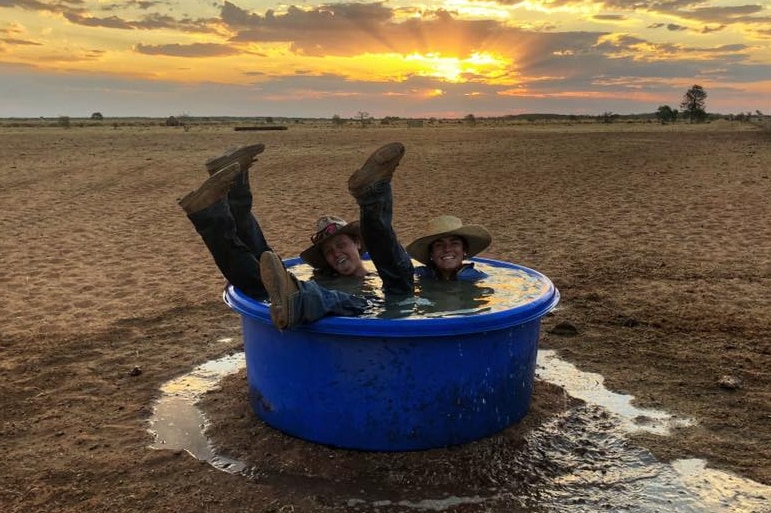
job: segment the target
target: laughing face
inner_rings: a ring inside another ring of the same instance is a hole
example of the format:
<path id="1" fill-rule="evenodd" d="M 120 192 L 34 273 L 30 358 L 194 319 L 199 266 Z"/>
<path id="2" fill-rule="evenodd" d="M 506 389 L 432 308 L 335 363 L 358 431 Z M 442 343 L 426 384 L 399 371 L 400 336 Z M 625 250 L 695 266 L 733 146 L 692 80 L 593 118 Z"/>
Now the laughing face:
<path id="1" fill-rule="evenodd" d="M 455 236 L 446 236 L 433 241 L 430 246 L 429 256 L 440 275 L 445 279 L 452 279 L 463 264 L 463 260 L 465 253 L 465 244 L 462 238 Z"/>
<path id="2" fill-rule="evenodd" d="M 357 276 L 361 277 L 367 274 L 361 259 L 360 254 L 361 245 L 358 241 L 347 234 L 338 234 L 323 242 L 321 246 L 321 251 L 327 263 L 333 271 L 342 276 Z"/>

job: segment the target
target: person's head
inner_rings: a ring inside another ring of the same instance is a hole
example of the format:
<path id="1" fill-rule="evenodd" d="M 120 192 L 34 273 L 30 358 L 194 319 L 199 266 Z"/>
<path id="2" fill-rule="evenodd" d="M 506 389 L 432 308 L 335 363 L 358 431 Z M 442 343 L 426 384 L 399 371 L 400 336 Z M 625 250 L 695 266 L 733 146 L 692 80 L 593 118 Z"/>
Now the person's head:
<path id="1" fill-rule="evenodd" d="M 423 234 L 405 248 L 412 258 L 434 269 L 438 275 L 446 279 L 452 279 L 461 268 L 465 259 L 473 257 L 488 247 L 492 239 L 490 233 L 480 225 L 464 225 L 458 217 L 444 215 L 430 220 Z"/>
<path id="2" fill-rule="evenodd" d="M 316 231 L 311 237 L 312 245 L 300 254 L 301 259 L 317 270 L 345 276 L 364 276 L 367 272 L 360 257 L 364 250 L 358 221 L 349 223 L 339 217 L 327 215 L 319 218 L 316 223 Z"/>

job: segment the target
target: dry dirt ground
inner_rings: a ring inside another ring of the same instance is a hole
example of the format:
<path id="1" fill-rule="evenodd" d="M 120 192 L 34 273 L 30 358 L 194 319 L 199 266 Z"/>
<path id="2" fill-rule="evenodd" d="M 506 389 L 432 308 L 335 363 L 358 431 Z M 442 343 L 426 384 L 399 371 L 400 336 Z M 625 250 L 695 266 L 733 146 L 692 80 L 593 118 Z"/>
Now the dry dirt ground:
<path id="1" fill-rule="evenodd" d="M 414 238 L 427 218 L 446 212 L 488 227 L 495 240 L 483 255 L 535 268 L 553 279 L 563 296 L 559 309 L 544 319 L 541 343 L 584 370 L 602 373 L 610 390 L 635 395 L 639 406 L 652 406 L 698 421 L 668 437 L 648 435 L 633 439 L 660 458 L 703 457 L 711 465 L 771 485 L 771 200 L 771 134 L 756 127 L 725 122 L 698 126 L 641 124 L 575 126 L 561 125 L 336 129 L 297 124 L 282 132 L 235 132 L 232 126 L 179 128 L 152 126 L 45 128 L 0 126 L 0 416 L 0 447 L 5 463 L 0 470 L 0 502 L 5 512 L 145 511 L 298 511 L 341 510 L 326 491 L 332 483 L 365 489 L 380 482 L 398 488 L 400 479 L 418 487 L 476 485 L 513 478 L 517 471 L 506 458 L 529 429 L 573 404 L 556 386 L 537 382 L 532 411 L 521 425 L 465 447 L 406 454 L 376 455 L 332 450 L 279 435 L 253 417 L 246 404 L 243 376 L 234 376 L 206 400 L 214 404 L 212 433 L 218 443 L 248 452 L 263 462 L 262 473 L 253 479 L 222 472 L 183 453 L 151 449 L 147 422 L 161 384 L 208 360 L 240 350 L 240 319 L 220 301 L 223 282 L 207 251 L 175 200 L 205 179 L 204 160 L 233 146 L 262 140 L 268 147 L 254 169 L 255 211 L 274 249 L 288 257 L 305 248 L 315 218 L 324 212 L 355 218 L 357 210 L 344 185 L 348 176 L 374 148 L 388 141 L 404 141 L 408 150 L 394 180 L 396 228 L 405 243 Z M 575 336 L 561 335 L 560 322 L 577 327 Z M 468 505 L 463 511 L 486 511 L 484 506 Z"/>

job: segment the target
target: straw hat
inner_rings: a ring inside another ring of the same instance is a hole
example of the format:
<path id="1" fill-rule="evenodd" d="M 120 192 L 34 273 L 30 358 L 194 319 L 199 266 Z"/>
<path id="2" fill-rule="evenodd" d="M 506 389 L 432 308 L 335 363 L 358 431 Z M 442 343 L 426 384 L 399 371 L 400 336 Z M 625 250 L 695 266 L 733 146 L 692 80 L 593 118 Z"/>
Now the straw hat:
<path id="1" fill-rule="evenodd" d="M 406 248 L 411 257 L 426 265 L 430 265 L 430 247 L 433 242 L 441 238 L 449 236 L 456 236 L 465 240 L 467 245 L 467 257 L 473 257 L 488 247 L 493 239 L 491 235 L 482 225 L 464 225 L 461 219 L 453 216 L 443 215 L 430 220 L 424 231 L 425 235 L 418 238 L 409 244 Z"/>
<path id="2" fill-rule="evenodd" d="M 300 254 L 300 258 L 315 269 L 325 269 L 329 267 L 321 251 L 321 246 L 323 242 L 339 234 L 347 234 L 356 237 L 363 244 L 360 230 L 359 221 L 348 223 L 344 219 L 331 215 L 326 215 L 319 218 L 316 222 L 316 232 L 311 237 L 312 245 Z"/>

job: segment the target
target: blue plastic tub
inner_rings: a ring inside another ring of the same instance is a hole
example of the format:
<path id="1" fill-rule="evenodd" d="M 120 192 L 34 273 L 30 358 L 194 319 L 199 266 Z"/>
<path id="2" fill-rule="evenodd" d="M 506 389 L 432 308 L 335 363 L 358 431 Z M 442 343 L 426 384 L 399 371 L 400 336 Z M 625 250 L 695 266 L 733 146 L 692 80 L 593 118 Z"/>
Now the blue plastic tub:
<path id="1" fill-rule="evenodd" d="M 272 324 L 267 304 L 249 298 L 231 286 L 224 293 L 226 303 L 241 315 L 249 391 L 254 412 L 268 424 L 284 432 L 306 440 L 343 448 L 379 451 L 419 450 L 466 443 L 495 433 L 522 419 L 528 410 L 532 394 L 541 317 L 556 306 L 560 295 L 549 279 L 534 270 L 495 260 L 474 258 L 489 265 L 521 270 L 543 283 L 542 293 L 527 303 L 508 310 L 457 317 L 410 319 L 327 317 L 314 324 L 280 332 Z M 301 263 L 298 258 L 285 261 L 288 267 Z"/>

